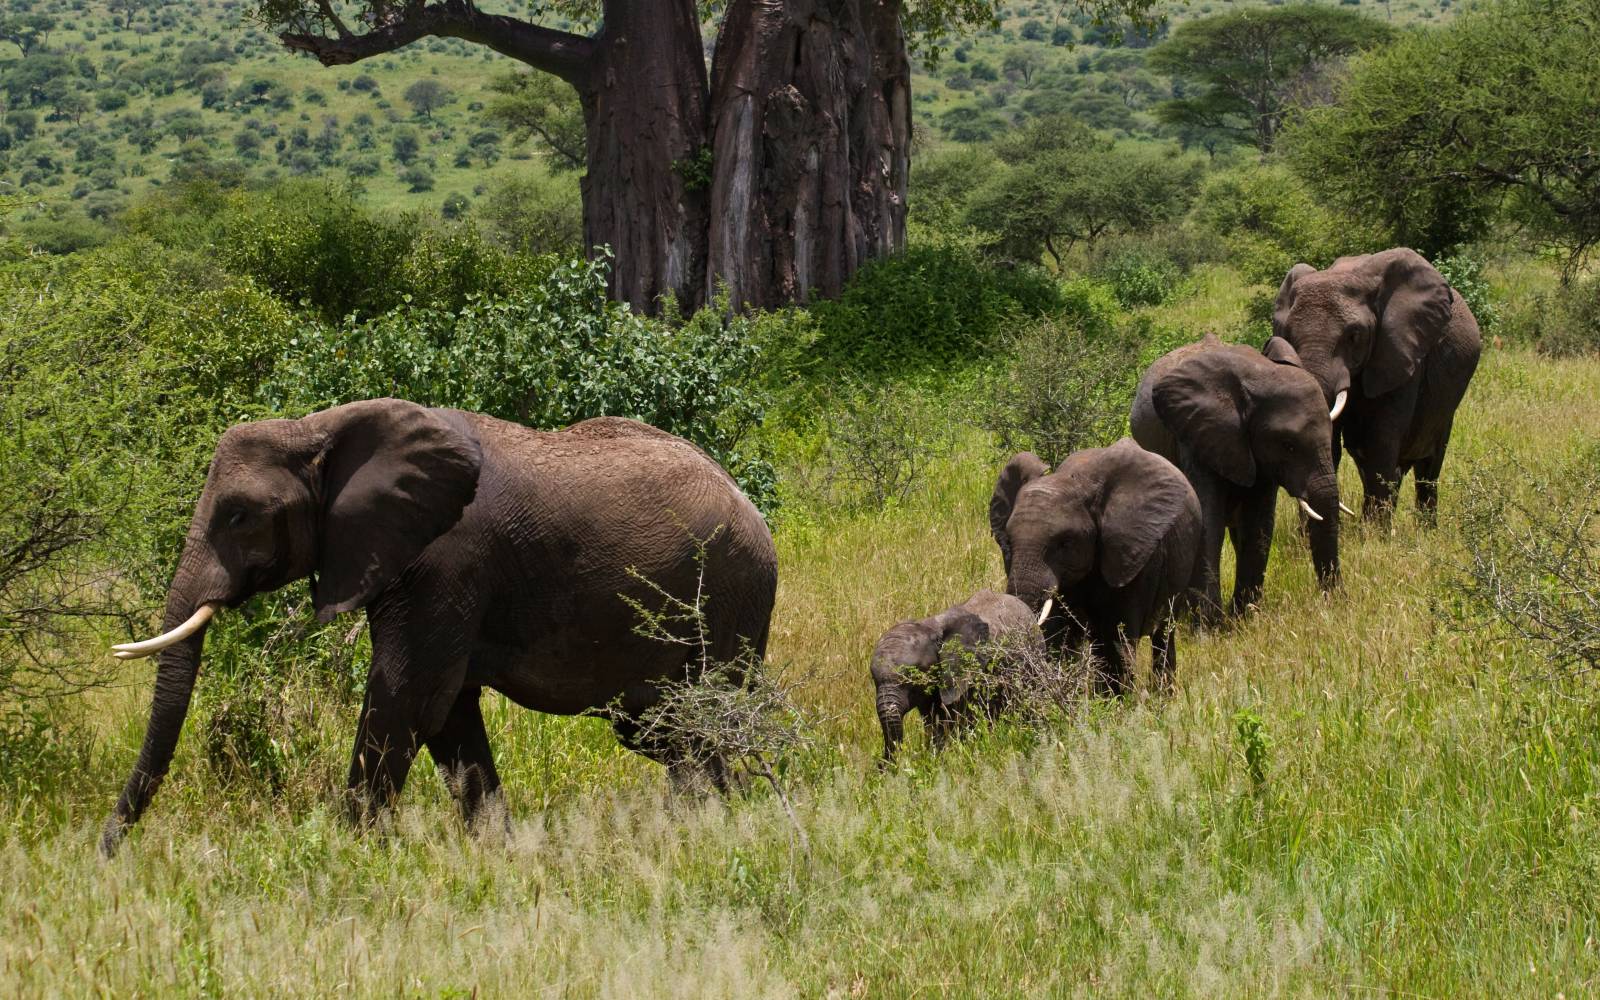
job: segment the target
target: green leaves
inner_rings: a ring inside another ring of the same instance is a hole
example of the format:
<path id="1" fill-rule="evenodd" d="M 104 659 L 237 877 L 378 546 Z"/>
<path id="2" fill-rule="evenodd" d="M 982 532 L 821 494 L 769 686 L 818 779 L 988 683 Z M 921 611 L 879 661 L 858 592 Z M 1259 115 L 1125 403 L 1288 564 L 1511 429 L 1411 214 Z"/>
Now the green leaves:
<path id="1" fill-rule="evenodd" d="M 1397 240 L 1432 255 L 1485 234 L 1496 209 L 1539 242 L 1563 249 L 1574 264 L 1600 241 L 1600 121 L 1600 75 L 1595 74 L 1595 52 L 1600 46 L 1600 4 L 1593 0 L 1503 0 L 1470 10 L 1445 28 L 1406 36 L 1392 47 L 1359 60 L 1337 91 L 1335 103 L 1304 112 L 1285 140 L 1295 164 L 1322 194 L 1353 212 L 1375 217 L 1394 228 Z"/>
<path id="2" fill-rule="evenodd" d="M 1284 114 L 1315 76 L 1335 60 L 1387 41 L 1393 32 L 1386 24 L 1337 7 L 1305 3 L 1292 6 L 1255 8 L 1188 21 L 1150 52 L 1149 68 L 1202 87 L 1199 95 L 1166 102 L 1157 113 L 1169 125 L 1197 127 L 1221 133 L 1237 141 L 1253 143 L 1264 152 L 1271 150 Z"/>

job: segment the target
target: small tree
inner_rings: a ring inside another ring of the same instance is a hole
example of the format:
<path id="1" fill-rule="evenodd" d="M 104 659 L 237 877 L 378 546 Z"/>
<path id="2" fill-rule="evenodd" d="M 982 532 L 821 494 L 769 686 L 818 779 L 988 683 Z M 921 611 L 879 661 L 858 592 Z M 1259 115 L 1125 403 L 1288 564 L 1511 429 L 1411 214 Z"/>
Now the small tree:
<path id="1" fill-rule="evenodd" d="M 1150 50 L 1149 68 L 1172 76 L 1195 94 L 1166 102 L 1158 108 L 1158 116 L 1169 125 L 1208 128 L 1236 141 L 1254 143 L 1262 152 L 1271 151 L 1284 116 L 1299 95 L 1328 65 L 1353 53 L 1383 43 L 1393 35 L 1390 27 L 1352 10 L 1306 3 L 1289 6 L 1257 8 L 1207 17 L 1181 24 L 1170 38 Z"/>
<path id="2" fill-rule="evenodd" d="M 405 101 L 412 106 L 413 110 L 424 118 L 430 120 L 433 112 L 455 100 L 455 95 L 444 84 L 432 79 L 424 78 L 416 81 L 407 87 L 402 96 Z"/>

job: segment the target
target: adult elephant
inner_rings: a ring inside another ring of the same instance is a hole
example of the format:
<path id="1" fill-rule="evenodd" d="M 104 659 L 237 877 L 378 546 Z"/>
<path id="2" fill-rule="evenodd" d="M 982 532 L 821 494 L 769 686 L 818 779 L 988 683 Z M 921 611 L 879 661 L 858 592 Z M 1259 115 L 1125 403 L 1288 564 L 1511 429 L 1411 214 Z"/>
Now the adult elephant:
<path id="1" fill-rule="evenodd" d="M 903 720 L 908 711 L 919 711 L 935 747 L 979 712 L 997 707 L 985 693 L 980 676 L 1000 659 L 1042 651 L 1043 643 L 1033 614 L 1020 599 L 984 589 L 963 603 L 926 618 L 900 622 L 884 632 L 873 650 L 869 668 L 875 687 L 875 702 L 884 740 L 884 761 L 892 762 L 903 736 Z M 962 664 L 962 657 L 970 657 L 975 663 Z"/>
<path id="2" fill-rule="evenodd" d="M 1195 490 L 1203 513 L 1204 539 L 1191 598 L 1205 618 L 1213 619 L 1221 613 L 1220 571 L 1223 534 L 1229 535 L 1237 558 L 1231 610 L 1235 615 L 1260 599 L 1273 538 L 1278 488 L 1296 498 L 1308 518 L 1312 564 L 1323 588 L 1332 588 L 1338 581 L 1338 523 L 1340 508 L 1330 422 L 1319 383 L 1303 369 L 1293 348 L 1280 338 L 1272 338 L 1262 353 L 1242 345 L 1227 345 L 1209 333 L 1199 342 L 1182 346 L 1154 362 L 1142 377 L 1130 412 L 1131 435 L 1140 445 L 1176 464 Z"/>
<path id="3" fill-rule="evenodd" d="M 1341 446 L 1349 451 L 1361 474 L 1365 516 L 1383 518 L 1392 510 L 1399 483 L 1413 469 L 1418 509 L 1431 522 L 1437 505 L 1437 484 L 1456 412 L 1476 368 L 1482 348 L 1479 327 L 1468 306 L 1433 266 L 1413 250 L 1397 248 L 1370 255 L 1340 258 L 1322 272 L 1302 263 L 1294 266 L 1283 281 L 1274 306 L 1273 331 L 1296 349 L 1303 367 L 1319 381 L 1332 418 L 1336 461 Z"/>
<path id="4" fill-rule="evenodd" d="M 1000 476 L 990 513 L 992 531 L 1003 552 L 1011 552 L 1007 592 L 1021 598 L 1037 615 L 1046 640 L 1056 649 L 1075 648 L 1086 640 L 1102 671 L 1099 687 L 1114 694 L 1125 692 L 1137 642 L 1146 635 L 1152 638 L 1154 676 L 1158 687 L 1169 688 L 1176 666 L 1174 615 L 1193 576 L 1202 536 L 1200 501 L 1184 476 L 1171 462 L 1125 438 L 1110 447 L 1074 452 L 1052 473 L 1027 474 L 1029 454 L 1014 456 Z"/>
<path id="5" fill-rule="evenodd" d="M 124 659 L 161 652 L 150 719 L 139 758 L 102 835 L 101 850 L 109 856 L 143 811 L 168 768 L 195 682 L 206 623 L 216 610 L 309 576 L 318 619 L 365 607 L 371 631 L 372 659 L 348 777 L 353 815 L 368 819 L 400 792 L 419 744 L 453 777 L 461 810 L 469 822 L 500 786 L 479 706 L 480 689 L 489 686 L 527 708 L 568 715 L 617 703 L 622 742 L 662 759 L 660 747 L 639 747 L 634 719 L 658 700 L 658 681 L 685 676 L 699 648 L 639 636 L 629 599 L 650 607 L 663 601 L 648 582 L 685 601 L 701 593 L 709 656 L 721 661 L 764 652 L 776 586 L 776 556 L 765 521 L 724 471 L 693 444 L 648 426 L 614 417 L 587 421 L 558 432 L 541 432 L 481 415 L 385 399 L 346 404 L 296 420 L 266 420 L 232 427 L 220 439 L 167 596 L 164 636 L 116 647 Z"/>

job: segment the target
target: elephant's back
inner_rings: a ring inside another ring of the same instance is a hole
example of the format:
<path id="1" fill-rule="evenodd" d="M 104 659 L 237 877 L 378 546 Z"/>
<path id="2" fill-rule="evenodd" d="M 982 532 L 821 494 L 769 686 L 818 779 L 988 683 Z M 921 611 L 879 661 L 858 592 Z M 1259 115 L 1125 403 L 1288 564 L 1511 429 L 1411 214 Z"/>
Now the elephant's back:
<path id="1" fill-rule="evenodd" d="M 1155 360 L 1144 372 L 1137 387 L 1130 411 L 1129 434 L 1139 446 L 1174 462 L 1178 460 L 1176 439 L 1161 419 L 1155 408 L 1153 397 L 1155 385 L 1183 361 L 1198 352 L 1223 346 L 1214 335 L 1209 334 L 1200 341 L 1181 346 Z"/>
<path id="2" fill-rule="evenodd" d="M 1014 596 L 984 589 L 973 595 L 962 607 L 982 619 L 989 626 L 992 638 L 1003 641 L 1013 637 L 1038 637 L 1039 633 L 1034 615 L 1025 602 Z"/>

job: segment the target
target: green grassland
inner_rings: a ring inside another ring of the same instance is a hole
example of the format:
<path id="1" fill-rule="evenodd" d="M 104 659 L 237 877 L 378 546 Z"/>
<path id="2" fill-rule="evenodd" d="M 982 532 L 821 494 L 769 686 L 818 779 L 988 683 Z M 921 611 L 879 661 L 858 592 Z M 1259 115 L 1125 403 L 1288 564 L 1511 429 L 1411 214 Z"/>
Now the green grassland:
<path id="1" fill-rule="evenodd" d="M 221 692 L 206 672 L 171 775 L 147 818 L 112 863 L 95 855 L 95 835 L 142 737 L 150 674 L 138 661 L 123 668 L 120 686 L 84 696 L 61 721 L 94 734 L 76 766 L 45 774 L 0 806 L 0 991 L 8 995 L 763 996 L 1584 996 L 1600 988 L 1600 776 L 1593 681 L 1551 674 L 1535 649 L 1452 627 L 1446 609 L 1461 562 L 1460 501 L 1469 475 L 1519 492 L 1523 471 L 1557 470 L 1598 441 L 1600 360 L 1548 360 L 1523 349 L 1489 349 L 1458 419 L 1436 530 L 1402 509 L 1391 530 L 1356 525 L 1344 533 L 1344 589 L 1322 597 L 1285 501 L 1263 605 L 1241 623 L 1211 634 L 1181 633 L 1178 688 L 1171 696 L 1085 704 L 1046 732 L 999 726 L 934 757 L 913 731 L 911 752 L 894 771 L 880 774 L 866 658 L 877 633 L 901 617 L 931 613 L 1003 578 L 984 512 L 1000 455 L 986 434 L 963 429 L 906 502 L 859 514 L 788 506 L 777 524 L 781 579 L 770 657 L 817 726 L 817 745 L 788 763 L 784 778 L 811 845 L 806 854 L 773 796 L 672 797 L 658 767 L 620 749 L 601 720 L 545 718 L 490 698 L 487 716 L 507 790 L 510 837 L 463 831 L 440 779 L 421 762 L 388 831 L 359 836 L 335 810 L 356 706 L 303 679 L 285 677 L 279 731 L 295 735 L 276 791 L 206 751 Z M 1239 327 L 1247 296 L 1226 270 L 1211 270 L 1170 308 L 1197 321 Z"/>

